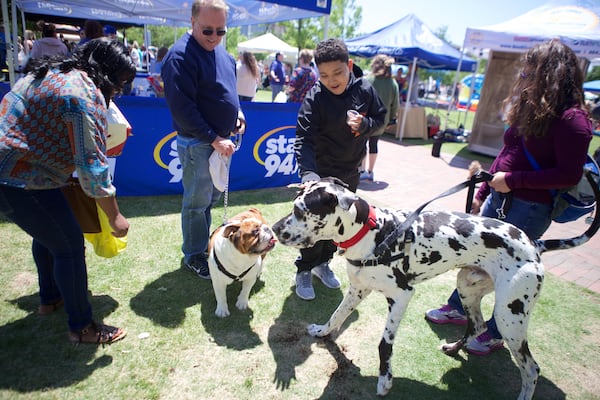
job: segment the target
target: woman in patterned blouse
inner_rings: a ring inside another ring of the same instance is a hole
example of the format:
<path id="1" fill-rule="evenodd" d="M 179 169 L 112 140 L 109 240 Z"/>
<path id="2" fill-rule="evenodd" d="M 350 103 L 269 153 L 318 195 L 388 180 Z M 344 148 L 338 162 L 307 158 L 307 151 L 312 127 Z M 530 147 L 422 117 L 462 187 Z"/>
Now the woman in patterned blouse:
<path id="1" fill-rule="evenodd" d="M 106 156 L 107 108 L 110 100 L 121 87 L 135 78 L 135 68 L 127 51 L 120 43 L 101 38 L 92 40 L 79 48 L 72 57 L 34 60 L 27 66 L 27 73 L 0 102 L 0 213 L 17 225 L 33 238 L 32 253 L 38 271 L 41 303 L 37 313 L 47 315 L 64 304 L 68 319 L 70 341 L 88 343 L 111 343 L 124 337 L 124 330 L 94 322 L 88 297 L 87 274 L 82 230 L 60 189 L 75 172 L 83 190 L 88 196 L 93 197 L 108 217 L 114 236 L 123 237 L 128 233 L 129 223 L 119 210 L 115 196 L 116 190 L 112 183 Z"/>

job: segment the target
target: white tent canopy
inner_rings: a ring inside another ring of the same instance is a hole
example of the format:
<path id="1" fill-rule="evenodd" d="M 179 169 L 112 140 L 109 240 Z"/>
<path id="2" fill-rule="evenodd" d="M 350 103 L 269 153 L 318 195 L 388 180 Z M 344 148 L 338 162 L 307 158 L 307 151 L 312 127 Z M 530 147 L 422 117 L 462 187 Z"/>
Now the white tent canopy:
<path id="1" fill-rule="evenodd" d="M 553 0 L 511 20 L 495 25 L 484 27 L 467 29 L 463 48 L 486 49 L 491 50 L 477 112 L 474 119 L 472 132 L 469 141 L 469 150 L 496 157 L 503 144 L 504 123 L 501 119 L 502 102 L 508 94 L 508 90 L 514 81 L 520 54 L 541 43 L 557 38 L 572 49 L 582 61 L 582 66 L 589 60 L 597 58 L 600 53 L 600 2 L 596 0 Z"/>
<path id="2" fill-rule="evenodd" d="M 262 53 L 267 54 L 281 52 L 285 58 L 285 62 L 294 65 L 296 64 L 298 56 L 298 49 L 290 45 L 270 32 L 265 34 L 243 42 L 239 43 L 237 48 L 239 53 L 240 52 L 244 51 L 252 53 Z"/>
<path id="3" fill-rule="evenodd" d="M 600 2 L 591 0 L 560 0 L 547 3 L 513 19 L 499 24 L 477 28 L 467 28 L 463 48 L 473 48 L 486 49 L 510 52 L 523 52 L 532 47 L 553 38 L 558 38 L 576 52 L 577 56 L 589 59 L 597 58 L 600 53 Z"/>

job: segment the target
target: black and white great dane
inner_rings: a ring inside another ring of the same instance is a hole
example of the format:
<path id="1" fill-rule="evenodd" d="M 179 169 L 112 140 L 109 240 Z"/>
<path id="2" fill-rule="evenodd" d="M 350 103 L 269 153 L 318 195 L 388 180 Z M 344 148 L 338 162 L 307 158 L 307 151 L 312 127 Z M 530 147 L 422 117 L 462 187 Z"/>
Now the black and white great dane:
<path id="1" fill-rule="evenodd" d="M 468 320 L 466 331 L 462 339 L 443 346 L 442 350 L 449 355 L 456 354 L 466 342 L 484 332 L 486 328 L 480 307 L 481 298 L 495 290 L 494 312 L 498 328 L 509 348 L 521 372 L 522 385 L 518 400 L 532 399 L 539 374 L 539 368 L 528 348 L 527 329 L 532 310 L 540 294 L 544 277 L 544 270 L 540 255 L 545 251 L 575 247 L 588 241 L 600 224 L 597 217 L 585 234 L 573 239 L 531 241 L 524 232 L 512 225 L 495 219 L 455 212 L 422 211 L 408 230 L 393 241 L 380 256 L 376 257 L 373 251 L 406 220 L 410 212 L 373 207 L 346 188 L 342 182 L 334 178 L 326 178 L 303 185 L 293 204 L 293 212 L 273 225 L 273 230 L 282 244 L 299 248 L 310 247 L 320 240 L 332 240 L 345 250 L 349 288 L 341 303 L 325 325 L 312 324 L 308 328 L 309 335 L 323 337 L 338 329 L 363 299 L 374 290 L 383 293 L 389 304 L 389 313 L 384 333 L 379 345 L 380 367 L 377 389 L 377 395 L 386 395 L 392 387 L 392 374 L 391 361 L 393 342 L 400 322 L 414 291 L 413 286 L 443 273 L 455 267 L 460 268 L 457 279 L 457 286 Z"/>

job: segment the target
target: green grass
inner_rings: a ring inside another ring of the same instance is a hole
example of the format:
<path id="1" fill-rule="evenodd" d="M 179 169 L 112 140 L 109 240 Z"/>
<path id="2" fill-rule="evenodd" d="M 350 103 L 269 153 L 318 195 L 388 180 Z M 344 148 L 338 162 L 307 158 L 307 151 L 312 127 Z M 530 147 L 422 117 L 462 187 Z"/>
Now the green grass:
<path id="1" fill-rule="evenodd" d="M 105 347 L 69 344 L 66 339 L 66 316 L 63 310 L 45 318 L 35 315 L 38 299 L 37 276 L 30 252 L 30 238 L 10 223 L 1 221 L 0 272 L 0 399 L 309 399 L 374 399 L 379 365 L 377 348 L 387 313 L 387 301 L 375 292 L 361 304 L 333 340 L 315 340 L 305 333 L 307 323 L 324 323 L 340 301 L 348 283 L 341 257 L 335 256 L 332 266 L 342 281 L 342 290 L 330 290 L 315 282 L 317 298 L 309 303 L 298 299 L 293 292 L 296 250 L 279 245 L 268 255 L 261 280 L 256 284 L 250 299 L 251 310 L 241 312 L 234 307 L 239 285 L 229 286 L 228 294 L 231 316 L 223 320 L 214 316 L 215 301 L 211 284 L 180 268 L 180 196 L 122 198 L 119 205 L 131 224 L 127 250 L 113 259 L 99 258 L 88 248 L 89 285 L 95 318 L 126 328 L 128 336 L 121 342 Z M 454 285 L 454 271 L 417 286 L 415 295 L 400 326 L 394 349 L 393 366 L 396 378 L 389 399 L 516 399 L 520 385 L 519 372 L 506 349 L 484 359 L 461 354 L 457 359 L 443 355 L 436 347 L 461 335 L 461 327 L 431 326 L 422 319 L 425 310 L 443 303 Z M 536 399 L 597 399 L 600 392 L 598 364 L 600 357 L 600 296 L 549 275 L 530 324 L 530 347 L 542 369 Z M 271 223 L 290 212 L 293 189 L 280 188 L 230 193 L 228 216 L 252 206 L 260 208 Z M 214 226 L 220 224 L 225 210 L 220 206 L 213 211 Z M 484 299 L 484 313 L 490 313 L 492 297 Z"/>

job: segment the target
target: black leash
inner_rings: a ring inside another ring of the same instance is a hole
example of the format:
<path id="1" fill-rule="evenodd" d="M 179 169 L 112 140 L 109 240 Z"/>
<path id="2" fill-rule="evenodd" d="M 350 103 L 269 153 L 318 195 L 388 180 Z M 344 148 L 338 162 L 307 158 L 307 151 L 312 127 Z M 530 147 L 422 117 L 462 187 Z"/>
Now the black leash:
<path id="1" fill-rule="evenodd" d="M 476 184 L 489 181 L 493 178 L 492 174 L 484 170 L 480 170 L 476 174 L 472 175 L 470 179 L 459 184 L 453 187 L 421 205 L 408 216 L 405 221 L 387 236 L 375 249 L 373 253 L 377 259 L 387 251 L 389 251 L 391 246 L 397 241 L 398 237 L 406 232 L 415 221 L 424 208 L 435 200 L 451 195 L 465 188 L 469 188 L 469 196 L 467 200 L 467 212 L 470 212 L 472 204 L 472 196 Z"/>

